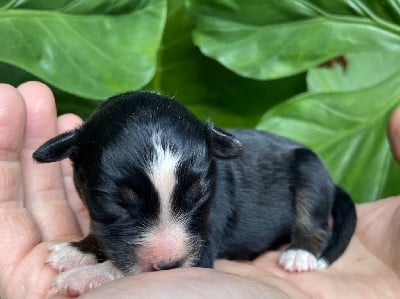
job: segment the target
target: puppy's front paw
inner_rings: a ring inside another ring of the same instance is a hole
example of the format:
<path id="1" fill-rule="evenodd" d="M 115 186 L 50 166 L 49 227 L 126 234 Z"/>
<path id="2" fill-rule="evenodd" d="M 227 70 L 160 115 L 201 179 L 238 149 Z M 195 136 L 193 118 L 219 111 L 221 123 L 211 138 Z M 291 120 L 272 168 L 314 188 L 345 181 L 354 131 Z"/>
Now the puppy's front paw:
<path id="1" fill-rule="evenodd" d="M 54 269 L 60 272 L 79 267 L 85 265 L 91 265 L 97 263 L 96 257 L 92 254 L 88 253 L 84 253 L 77 248 L 73 246 L 68 242 L 64 242 L 52 246 L 49 250 L 50 254 L 45 264 L 50 266 Z"/>
<path id="2" fill-rule="evenodd" d="M 123 275 L 110 261 L 106 261 L 98 264 L 88 265 L 73 269 L 60 273 L 53 282 L 52 286 L 57 292 L 67 296 L 76 297 L 81 295 L 87 292 L 93 288 L 97 287 L 107 282 L 114 280 L 123 276 Z"/>
<path id="3" fill-rule="evenodd" d="M 279 259 L 279 263 L 286 271 L 293 272 L 301 272 L 315 270 L 318 266 L 318 261 L 316 257 L 311 253 L 305 250 L 299 249 L 288 249 L 282 253 Z"/>

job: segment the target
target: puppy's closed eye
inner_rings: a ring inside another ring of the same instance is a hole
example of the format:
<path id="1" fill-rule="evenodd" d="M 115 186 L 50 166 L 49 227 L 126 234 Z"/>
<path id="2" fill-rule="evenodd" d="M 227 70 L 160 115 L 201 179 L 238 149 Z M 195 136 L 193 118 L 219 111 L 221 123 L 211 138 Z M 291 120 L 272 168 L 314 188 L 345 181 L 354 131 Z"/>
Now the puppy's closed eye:
<path id="1" fill-rule="evenodd" d="M 194 208 L 195 208 L 202 205 L 208 197 L 204 196 L 202 183 L 200 178 L 197 178 L 189 184 L 187 186 L 186 190 L 183 192 L 184 196 L 184 200 L 188 205 L 193 207 Z"/>
<path id="2" fill-rule="evenodd" d="M 118 190 L 118 204 L 123 207 L 126 207 L 132 205 L 136 205 L 138 204 L 140 200 L 139 197 L 136 192 L 134 192 L 131 188 L 125 187 L 120 187 Z"/>
<path id="3" fill-rule="evenodd" d="M 186 194 L 189 198 L 194 199 L 198 197 L 201 193 L 202 187 L 201 189 L 201 184 L 200 179 L 196 179 L 189 187 L 187 190 Z"/>

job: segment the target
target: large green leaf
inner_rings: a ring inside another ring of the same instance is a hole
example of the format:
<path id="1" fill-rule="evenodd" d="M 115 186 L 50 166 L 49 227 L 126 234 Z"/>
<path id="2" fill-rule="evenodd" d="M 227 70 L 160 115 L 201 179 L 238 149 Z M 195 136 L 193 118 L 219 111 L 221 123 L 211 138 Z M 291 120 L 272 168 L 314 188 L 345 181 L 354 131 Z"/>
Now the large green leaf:
<path id="1" fill-rule="evenodd" d="M 395 51 L 394 52 L 384 51 L 374 51 L 376 52 L 352 53 L 348 54 L 336 63 L 333 61 L 330 67 L 322 67 L 309 70 L 307 74 L 307 81 L 308 91 L 313 92 L 338 91 L 355 90 L 365 88 L 371 85 L 375 84 L 392 75 L 400 69 L 399 60 L 400 62 L 400 53 Z M 351 61 L 350 65 L 346 61 Z M 386 96 L 382 93 L 382 97 Z"/>
<path id="2" fill-rule="evenodd" d="M 168 5 L 168 17 L 161 47 L 159 53 L 157 70 L 153 79 L 145 88 L 154 89 L 165 94 L 172 95 L 186 106 L 202 119 L 208 118 L 217 124 L 224 127 L 254 127 L 264 112 L 269 108 L 285 99 L 305 90 L 305 84 L 304 73 L 294 77 L 271 81 L 262 81 L 247 79 L 236 75 L 213 60 L 203 56 L 197 48 L 193 45 L 191 36 L 193 25 L 182 0 L 169 0 Z"/>
<path id="3" fill-rule="evenodd" d="M 68 1 L 64 0 L 48 1 L 30 0 L 26 1 L 0 1 L 0 33 L 1 39 L 0 60 L 19 67 L 39 77 L 61 89 L 80 96 L 91 98 L 105 98 L 116 93 L 132 89 L 137 89 L 149 82 L 154 74 L 156 65 L 156 56 L 160 44 L 166 16 L 166 0 L 107 1 L 103 0 L 79 1 Z"/>
<path id="4" fill-rule="evenodd" d="M 102 101 L 97 101 L 85 99 L 80 98 L 76 96 L 62 91 L 52 86 L 50 86 L 54 94 L 56 101 L 58 114 L 70 113 L 74 113 L 85 119 L 91 114 L 100 103 Z M 25 82 L 30 81 L 40 81 L 40 79 L 36 77 L 31 74 L 20 69 L 5 63 L 0 63 L 0 70 L 3 70 L 0 73 L 0 82 L 10 84 L 16 86 Z"/>
<path id="5" fill-rule="evenodd" d="M 400 51 L 400 27 L 398 26 L 400 17 L 400 2 L 388 0 L 379 1 L 343 0 L 330 1 L 314 0 L 296 0 L 250 0 L 246 1 L 236 0 L 188 0 L 189 6 L 195 18 L 197 27 L 194 33 L 194 41 L 205 55 L 212 57 L 228 68 L 243 76 L 259 79 L 268 79 L 291 75 L 308 69 L 339 55 L 351 52 L 369 51 L 379 49 Z"/>
<path id="6" fill-rule="evenodd" d="M 400 187 L 398 181 L 400 177 L 400 168 L 392 158 L 386 136 L 386 128 L 389 115 L 395 107 L 400 105 L 400 70 L 389 77 L 369 87 L 353 91 L 307 93 L 299 96 L 281 105 L 275 107 L 265 114 L 258 126 L 259 129 L 267 130 L 302 142 L 311 147 L 322 156 L 335 180 L 345 187 L 358 202 L 375 200 L 382 197 L 400 193 Z"/>

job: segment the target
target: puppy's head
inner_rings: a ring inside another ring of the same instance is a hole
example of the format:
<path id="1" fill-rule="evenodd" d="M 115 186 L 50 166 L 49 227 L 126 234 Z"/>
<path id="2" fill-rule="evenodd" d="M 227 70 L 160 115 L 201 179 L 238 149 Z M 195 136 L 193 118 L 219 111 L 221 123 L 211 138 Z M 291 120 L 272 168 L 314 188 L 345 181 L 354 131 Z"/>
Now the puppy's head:
<path id="1" fill-rule="evenodd" d="M 92 231 L 98 238 L 107 256 L 118 267 L 127 274 L 194 265 L 200 257 L 200 252 L 207 238 L 207 219 L 211 205 L 215 181 L 214 164 L 215 159 L 231 159 L 239 155 L 242 149 L 240 142 L 227 133 L 206 122 L 199 121 L 180 104 L 171 99 L 152 92 L 130 92 L 112 98 L 105 102 L 81 127 L 53 138 L 40 147 L 33 156 L 38 162 L 53 162 L 69 157 L 73 163 L 75 184 L 80 195 L 87 206 L 92 220 Z"/>

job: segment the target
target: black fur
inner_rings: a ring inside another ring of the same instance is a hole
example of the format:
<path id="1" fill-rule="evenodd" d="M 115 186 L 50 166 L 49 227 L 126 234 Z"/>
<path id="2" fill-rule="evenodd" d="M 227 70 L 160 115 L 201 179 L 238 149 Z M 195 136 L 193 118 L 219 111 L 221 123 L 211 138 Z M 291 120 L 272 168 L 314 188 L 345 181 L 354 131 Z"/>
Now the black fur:
<path id="1" fill-rule="evenodd" d="M 89 211 L 92 222 L 92 233 L 84 240 L 74 244 L 83 251 L 95 253 L 100 262 L 106 258 L 111 259 L 118 268 L 125 272 L 137 263 L 134 242 L 126 242 L 142 235 L 144 227 L 153 226 L 160 210 L 158 193 L 150 181 L 144 169 L 154 153 L 151 144 L 152 135 L 159 134 L 162 145 L 183 154 L 177 173 L 178 183 L 173 193 L 172 211 L 174 215 L 186 214 L 189 219 L 187 229 L 198 242 L 196 266 L 211 267 L 215 258 L 251 258 L 268 249 L 274 248 L 290 240 L 290 248 L 306 250 L 330 263 L 336 260 L 345 250 L 355 229 L 356 217 L 354 205 L 347 194 L 333 183 L 323 164 L 316 154 L 299 143 L 269 133 L 252 130 L 222 130 L 207 122 L 200 122 L 185 108 L 171 99 L 152 92 L 130 92 L 112 98 L 104 103 L 81 128 L 55 137 L 39 148 L 32 156 L 39 162 L 54 162 L 68 157 L 73 161 L 75 183 L 78 191 Z M 328 221 L 332 215 L 334 219 L 333 229 L 329 227 Z M 178 267 L 180 262 L 172 263 Z"/>

